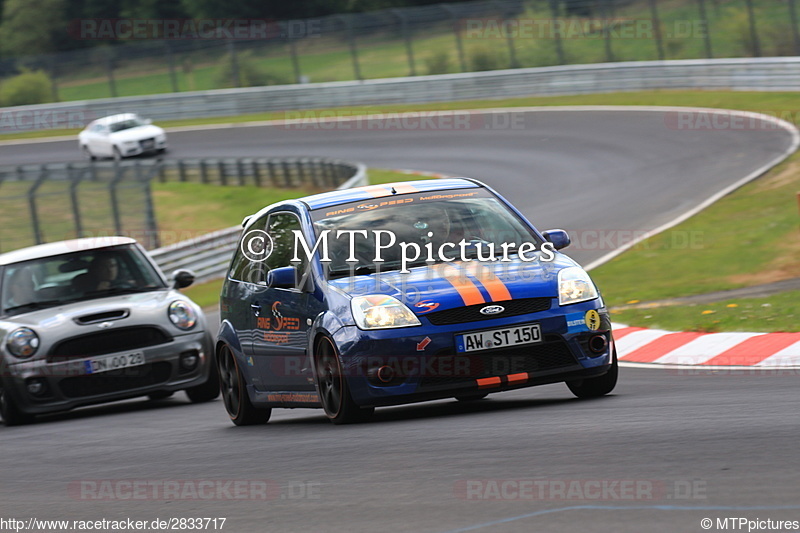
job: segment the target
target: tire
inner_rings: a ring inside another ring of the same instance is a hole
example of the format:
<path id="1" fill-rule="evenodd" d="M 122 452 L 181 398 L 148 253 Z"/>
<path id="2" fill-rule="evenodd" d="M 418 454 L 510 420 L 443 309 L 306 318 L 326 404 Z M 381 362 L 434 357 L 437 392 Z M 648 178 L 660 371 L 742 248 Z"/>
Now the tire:
<path id="1" fill-rule="evenodd" d="M 334 424 L 339 425 L 367 421 L 374 412 L 374 407 L 368 408 L 360 408 L 352 399 L 347 381 L 343 373 L 341 363 L 336 349 L 332 341 L 328 337 L 324 337 L 318 341 L 314 356 L 316 381 L 322 405 L 326 415 Z"/>
<path id="2" fill-rule="evenodd" d="M 207 381 L 201 385 L 194 387 L 185 390 L 187 396 L 192 403 L 204 403 L 216 399 L 220 394 L 220 387 L 219 370 L 217 366 L 216 361 L 212 359 L 210 363 L 209 373 Z"/>
<path id="3" fill-rule="evenodd" d="M 34 415 L 30 415 L 21 411 L 14 400 L 0 382 L 0 416 L 6 426 L 16 426 L 31 423 L 35 419 Z"/>
<path id="4" fill-rule="evenodd" d="M 112 159 L 115 161 L 121 161 L 123 157 L 118 147 L 114 145 L 112 153 Z"/>
<path id="5" fill-rule="evenodd" d="M 92 154 L 88 146 L 84 145 L 83 147 L 82 145 L 82 152 L 84 156 L 84 158 L 91 161 L 94 161 L 98 158 Z"/>
<path id="6" fill-rule="evenodd" d="M 456 396 L 455 399 L 460 402 L 472 402 L 481 400 L 487 397 L 489 393 L 477 393 L 479 394 L 468 395 L 464 395 Z"/>
<path id="7" fill-rule="evenodd" d="M 170 397 L 174 394 L 172 391 L 159 391 L 148 394 L 148 398 L 153 401 L 156 401 L 166 399 Z"/>
<path id="8" fill-rule="evenodd" d="M 228 346 L 223 346 L 218 355 L 219 376 L 224 405 L 232 422 L 238 426 L 261 424 L 267 423 L 271 415 L 271 408 L 255 408 L 250 401 L 245 385 L 245 381 L 239 367 L 234 354 Z"/>
<path id="9" fill-rule="evenodd" d="M 566 382 L 569 389 L 576 397 L 586 399 L 599 397 L 608 394 L 615 388 L 618 377 L 618 364 L 616 350 L 613 355 L 613 361 L 610 368 L 607 373 L 601 376 L 581 380 L 569 381 Z"/>

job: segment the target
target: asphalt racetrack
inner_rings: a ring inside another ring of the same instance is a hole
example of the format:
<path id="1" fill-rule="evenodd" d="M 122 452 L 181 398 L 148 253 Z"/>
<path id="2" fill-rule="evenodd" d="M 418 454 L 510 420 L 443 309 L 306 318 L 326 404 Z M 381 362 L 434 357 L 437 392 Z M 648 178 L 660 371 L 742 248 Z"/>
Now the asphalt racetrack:
<path id="1" fill-rule="evenodd" d="M 32 426 L 0 428 L 0 518 L 80 520 L 166 520 L 170 518 L 227 518 L 222 531 L 239 532 L 597 532 L 697 532 L 717 529 L 719 519 L 800 520 L 798 449 L 798 371 L 625 369 L 613 394 L 597 400 L 577 401 L 562 383 L 498 394 L 472 404 L 443 401 L 380 409 L 370 424 L 335 427 L 317 410 L 275 410 L 268 425 L 240 428 L 231 425 L 220 400 L 204 405 L 189 405 L 182 393 L 164 401 L 133 400 L 46 417 Z M 275 127 L 216 129 L 170 133 L 171 157 L 307 155 L 335 156 L 377 167 L 421 169 L 480 178 L 505 195 L 541 229 L 560 227 L 587 237 L 566 251 L 585 264 L 609 252 L 620 241 L 587 236 L 589 231 L 640 232 L 660 226 L 781 155 L 793 142 L 787 131 L 680 129 L 660 111 L 523 113 L 512 128 L 477 121 L 471 129 L 372 129 L 366 126 L 334 129 Z M 0 146 L 0 165 L 78 160 L 77 142 Z"/>

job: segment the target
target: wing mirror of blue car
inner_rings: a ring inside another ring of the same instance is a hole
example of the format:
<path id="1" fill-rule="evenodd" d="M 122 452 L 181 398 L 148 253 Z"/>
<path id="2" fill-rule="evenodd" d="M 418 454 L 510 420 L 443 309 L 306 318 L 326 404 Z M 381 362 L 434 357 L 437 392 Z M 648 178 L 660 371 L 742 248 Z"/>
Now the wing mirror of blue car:
<path id="1" fill-rule="evenodd" d="M 565 248 L 571 244 L 571 240 L 567 232 L 563 230 L 559 229 L 552 229 L 552 230 L 543 231 L 542 235 L 546 238 L 545 239 L 553 244 L 555 249 L 558 250 Z"/>
<path id="2" fill-rule="evenodd" d="M 180 269 L 173 272 L 172 276 L 173 282 L 173 287 L 176 289 L 180 289 L 188 287 L 194 283 L 195 279 L 195 275 L 191 270 Z"/>
<path id="3" fill-rule="evenodd" d="M 298 288 L 298 272 L 296 268 L 292 266 L 287 266 L 273 269 L 268 272 L 266 282 L 267 287 L 289 289 Z"/>

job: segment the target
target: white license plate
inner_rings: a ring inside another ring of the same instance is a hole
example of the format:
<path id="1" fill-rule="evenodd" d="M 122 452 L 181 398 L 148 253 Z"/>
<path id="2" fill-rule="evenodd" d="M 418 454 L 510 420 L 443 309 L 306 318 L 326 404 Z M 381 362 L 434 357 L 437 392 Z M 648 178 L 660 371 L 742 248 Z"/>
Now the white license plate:
<path id="1" fill-rule="evenodd" d="M 541 342 L 541 329 L 539 324 L 526 324 L 526 325 L 488 330 L 467 333 L 456 335 L 456 352 L 463 353 L 513 346 L 532 344 Z"/>
<path id="2" fill-rule="evenodd" d="M 114 355 L 91 359 L 84 362 L 85 368 L 87 374 L 94 374 L 131 367 L 140 366 L 145 364 L 144 352 L 134 352 L 134 353 Z"/>

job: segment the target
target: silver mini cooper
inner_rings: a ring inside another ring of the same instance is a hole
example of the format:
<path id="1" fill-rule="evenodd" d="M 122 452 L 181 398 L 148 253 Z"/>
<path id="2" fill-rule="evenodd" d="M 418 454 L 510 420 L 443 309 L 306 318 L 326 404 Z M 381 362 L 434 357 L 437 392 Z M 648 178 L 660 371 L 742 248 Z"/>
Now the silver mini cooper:
<path id="1" fill-rule="evenodd" d="M 212 341 L 204 315 L 198 305 L 176 290 L 192 284 L 194 277 L 190 271 L 177 270 L 170 285 L 153 261 L 133 239 L 121 237 L 105 237 L 65 241 L 29 247 L 0 255 L 0 413 L 6 425 L 24 424 L 38 414 L 67 410 L 80 406 L 141 396 L 157 399 L 166 398 L 176 391 L 184 389 L 192 402 L 203 402 L 216 398 L 219 393 L 219 380 L 213 357 Z"/>

